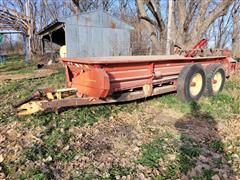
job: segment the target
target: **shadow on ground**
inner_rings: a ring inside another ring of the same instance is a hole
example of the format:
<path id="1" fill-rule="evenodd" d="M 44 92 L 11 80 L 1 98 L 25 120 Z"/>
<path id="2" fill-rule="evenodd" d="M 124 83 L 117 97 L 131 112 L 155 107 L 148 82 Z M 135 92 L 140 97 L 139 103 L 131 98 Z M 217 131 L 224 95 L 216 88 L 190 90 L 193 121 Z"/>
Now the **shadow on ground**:
<path id="1" fill-rule="evenodd" d="M 179 159 L 180 167 L 181 174 L 185 174 L 182 179 L 194 178 L 213 179 L 217 180 L 220 179 L 234 179 L 234 175 L 231 166 L 227 161 L 227 155 L 224 150 L 224 145 L 218 133 L 217 123 L 213 117 L 208 113 L 202 112 L 199 104 L 194 101 L 191 105 L 191 112 L 176 121 L 175 126 L 180 133 L 181 146 L 180 147 L 180 155 Z"/>

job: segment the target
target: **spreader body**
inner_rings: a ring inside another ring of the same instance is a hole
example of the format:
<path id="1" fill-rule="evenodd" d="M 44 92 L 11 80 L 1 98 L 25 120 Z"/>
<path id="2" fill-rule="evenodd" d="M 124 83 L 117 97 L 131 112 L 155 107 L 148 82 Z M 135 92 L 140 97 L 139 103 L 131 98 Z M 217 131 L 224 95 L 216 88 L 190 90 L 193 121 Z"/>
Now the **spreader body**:
<path id="1" fill-rule="evenodd" d="M 161 86 L 167 84 L 171 84 L 176 85 L 176 81 L 180 72 L 185 65 L 191 63 L 196 63 L 200 64 L 204 67 L 208 66 L 209 64 L 222 63 L 226 72 L 226 76 L 230 76 L 230 72 L 234 70 L 236 65 L 230 62 L 229 58 L 224 56 L 214 57 L 184 57 L 175 55 L 173 56 L 131 56 L 109 57 L 87 58 L 65 58 L 61 59 L 65 65 L 66 69 L 66 74 L 67 84 L 69 88 L 76 88 L 79 96 L 83 95 L 100 98 L 104 98 L 110 96 L 115 93 L 142 88 L 146 96 L 151 95 L 152 89 L 156 86 Z"/>

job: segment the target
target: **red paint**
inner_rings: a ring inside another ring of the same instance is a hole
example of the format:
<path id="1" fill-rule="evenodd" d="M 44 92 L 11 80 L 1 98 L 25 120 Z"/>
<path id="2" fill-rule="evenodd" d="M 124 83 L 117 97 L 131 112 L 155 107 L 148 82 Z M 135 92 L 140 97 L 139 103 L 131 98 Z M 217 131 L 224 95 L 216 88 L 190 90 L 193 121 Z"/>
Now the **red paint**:
<path id="1" fill-rule="evenodd" d="M 186 57 L 192 57 L 196 56 L 197 51 L 195 50 L 198 49 L 204 46 L 208 41 L 208 39 L 202 39 L 192 48 L 193 49 L 189 51 L 185 56 Z"/>
<path id="2" fill-rule="evenodd" d="M 116 92 L 138 88 L 142 88 L 145 84 L 151 84 L 154 86 L 158 86 L 164 84 L 172 84 L 176 86 L 177 79 L 180 72 L 185 65 L 189 63 L 197 63 L 202 64 L 205 69 L 207 65 L 214 63 L 223 63 L 227 76 L 229 76 L 231 71 L 235 70 L 236 66 L 231 60 L 230 58 L 224 56 L 214 57 L 192 57 L 194 58 L 178 56 L 121 56 L 117 57 L 110 57 L 88 58 L 63 58 L 61 59 L 66 66 L 66 74 L 68 87 L 74 87 L 78 89 L 78 94 L 83 95 L 100 98 L 105 98 Z"/>

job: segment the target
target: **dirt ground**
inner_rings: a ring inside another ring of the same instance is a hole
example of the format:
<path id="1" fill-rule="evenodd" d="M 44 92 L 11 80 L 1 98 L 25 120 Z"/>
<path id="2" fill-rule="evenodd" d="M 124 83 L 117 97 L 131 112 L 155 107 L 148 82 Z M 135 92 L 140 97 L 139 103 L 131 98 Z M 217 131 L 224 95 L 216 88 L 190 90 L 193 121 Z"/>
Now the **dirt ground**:
<path id="1" fill-rule="evenodd" d="M 19 74 L 14 74 L 10 73 L 12 74 L 6 73 L 0 73 L 0 81 L 12 80 L 27 79 L 33 79 L 40 78 L 52 75 L 52 74 L 56 72 L 50 69 L 38 69 L 40 70 L 36 70 L 31 73 Z"/>
<path id="2" fill-rule="evenodd" d="M 237 154 L 232 153 L 234 148 L 240 148 L 233 143 L 239 143 L 239 138 L 240 118 L 227 121 L 221 121 L 217 123 L 215 119 L 208 115 L 199 111 L 188 114 L 184 114 L 171 109 L 162 109 L 150 106 L 148 102 L 143 102 L 139 107 L 132 112 L 121 112 L 100 120 L 92 125 L 86 125 L 82 127 L 74 126 L 68 129 L 71 136 L 66 145 L 61 139 L 57 140 L 55 145 L 62 148 L 63 153 L 73 148 L 80 151 L 70 162 L 59 162 L 49 155 L 44 158 L 38 158 L 34 156 L 44 155 L 44 143 L 42 139 L 42 134 L 44 129 L 37 127 L 24 127 L 24 123 L 20 122 L 13 122 L 0 127 L 1 136 L 0 159 L 1 163 L 6 161 L 15 163 L 13 168 L 5 167 L 2 163 L 2 168 L 1 179 L 6 177 L 5 170 L 14 171 L 12 178 L 16 178 L 27 169 L 30 170 L 35 167 L 39 167 L 44 174 L 48 174 L 48 178 L 60 179 L 65 178 L 77 177 L 84 179 L 100 178 L 113 179 L 150 179 L 160 177 L 167 179 L 166 175 L 170 164 L 174 167 L 174 175 L 168 177 L 175 178 L 188 179 L 191 177 L 209 177 L 203 174 L 209 171 L 211 177 L 227 179 L 238 179 L 237 173 L 239 173 L 239 149 L 235 149 Z M 163 152 L 154 152 L 154 149 L 149 151 L 150 156 L 148 160 L 151 161 L 151 157 L 160 153 L 165 154 L 155 162 L 154 167 L 146 163 L 138 163 L 144 152 L 142 148 L 145 144 L 149 144 L 160 137 L 164 142 L 161 146 Z M 181 157 L 177 157 L 182 153 L 189 154 L 190 159 L 195 161 L 193 167 L 187 167 L 186 174 L 181 173 L 181 166 L 189 166 L 188 159 L 182 162 Z M 27 160 L 20 159 L 26 147 L 32 147 L 33 144 L 37 146 L 31 155 L 27 155 Z M 221 142 L 232 143 L 226 150 L 222 149 Z M 230 160 L 226 157 L 229 150 L 234 158 Z M 211 141 L 220 143 L 221 144 L 210 145 Z M 59 131 L 65 132 L 64 128 Z M 201 152 L 197 151 L 201 148 Z"/>

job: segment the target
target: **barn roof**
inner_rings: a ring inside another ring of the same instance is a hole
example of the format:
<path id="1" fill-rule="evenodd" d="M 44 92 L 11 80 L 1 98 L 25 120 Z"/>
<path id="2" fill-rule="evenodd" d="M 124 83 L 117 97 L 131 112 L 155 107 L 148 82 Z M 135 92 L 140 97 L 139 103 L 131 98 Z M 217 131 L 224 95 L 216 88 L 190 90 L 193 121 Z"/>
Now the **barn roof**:
<path id="1" fill-rule="evenodd" d="M 64 26 L 64 22 L 63 21 L 55 20 L 53 21 L 48 25 L 46 26 L 38 32 L 38 35 L 42 35 L 43 36 L 49 33 L 57 30 L 63 27 Z"/>

